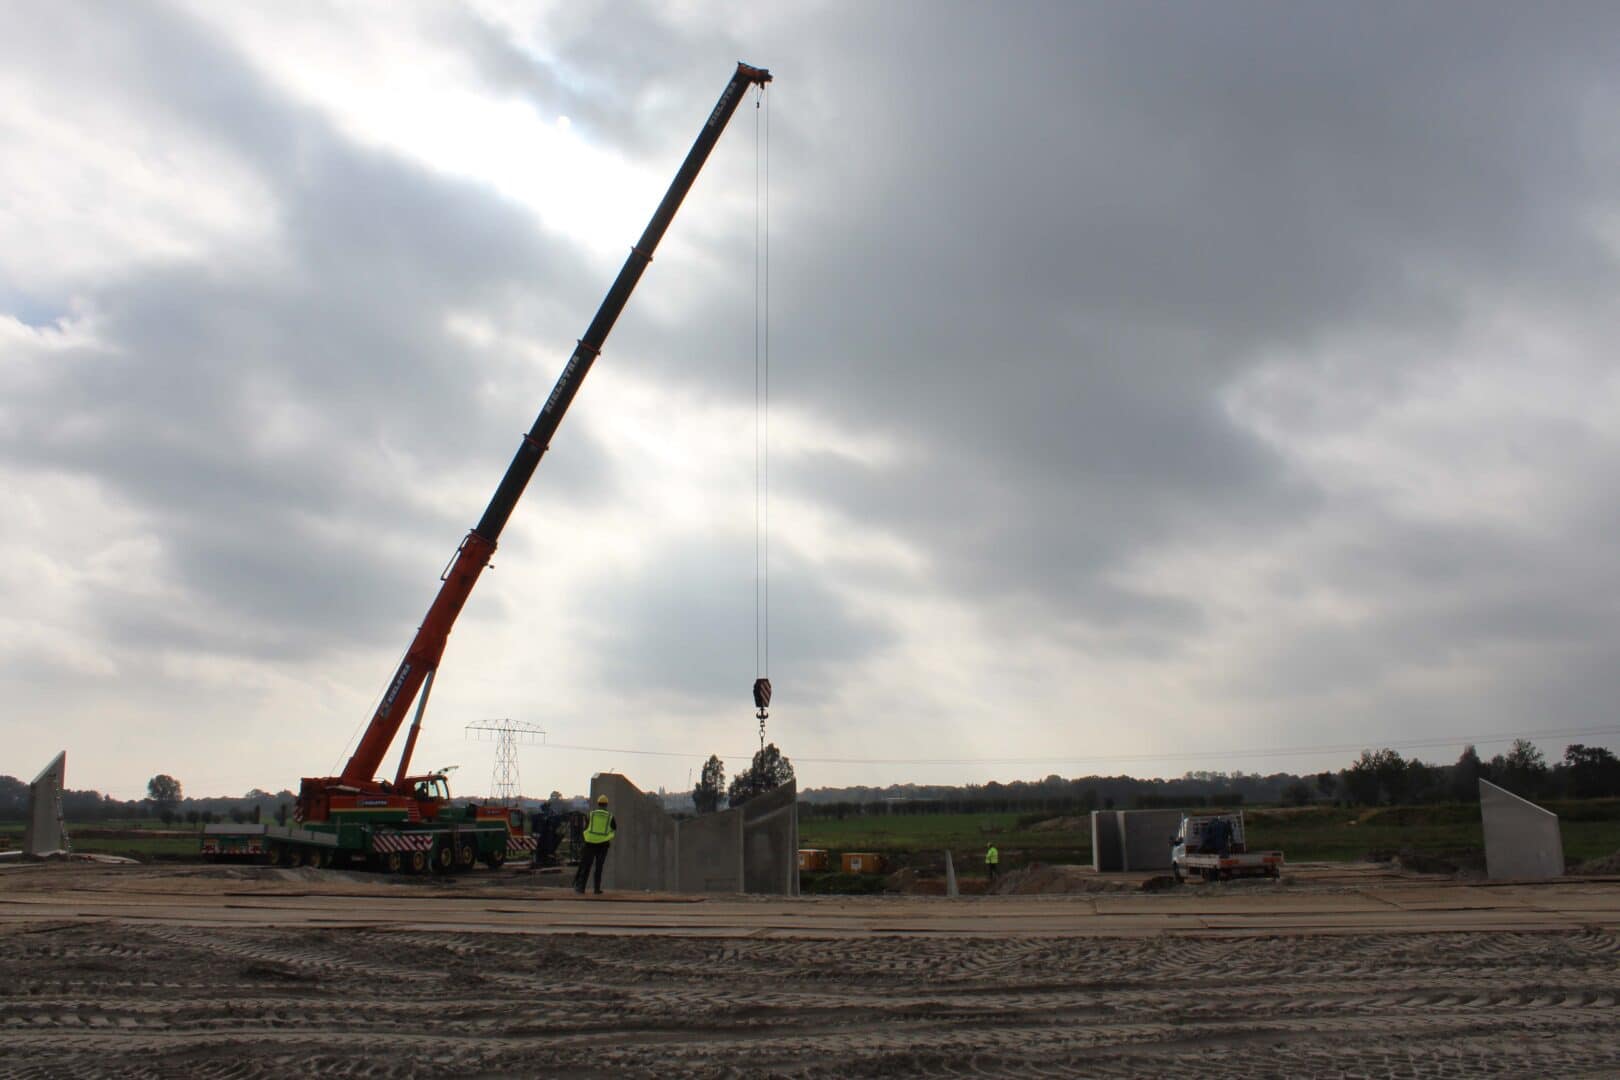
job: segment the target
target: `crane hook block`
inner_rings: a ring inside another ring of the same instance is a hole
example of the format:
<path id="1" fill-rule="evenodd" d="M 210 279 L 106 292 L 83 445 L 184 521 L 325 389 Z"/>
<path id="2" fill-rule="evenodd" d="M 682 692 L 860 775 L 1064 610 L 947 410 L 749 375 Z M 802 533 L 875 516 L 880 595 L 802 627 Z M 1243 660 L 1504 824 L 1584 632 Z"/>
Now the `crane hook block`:
<path id="1" fill-rule="evenodd" d="M 770 705 L 772 694 L 772 687 L 769 678 L 757 678 L 753 685 L 753 696 L 755 705 L 762 717 Z"/>

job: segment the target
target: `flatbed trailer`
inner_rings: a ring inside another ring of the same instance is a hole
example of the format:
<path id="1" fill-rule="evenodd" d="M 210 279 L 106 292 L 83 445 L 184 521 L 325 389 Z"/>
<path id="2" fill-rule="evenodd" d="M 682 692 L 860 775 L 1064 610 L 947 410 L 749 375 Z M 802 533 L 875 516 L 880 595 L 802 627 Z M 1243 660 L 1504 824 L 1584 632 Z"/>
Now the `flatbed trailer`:
<path id="1" fill-rule="evenodd" d="M 1186 856 L 1177 867 L 1177 879 L 1182 880 L 1189 876 L 1200 876 L 1209 881 L 1254 876 L 1279 877 L 1284 861 L 1283 854 L 1280 849 L 1223 856 L 1214 854 L 1195 854 Z"/>
<path id="2" fill-rule="evenodd" d="M 1248 851 L 1242 812 L 1226 814 L 1183 815 L 1177 834 L 1172 839 L 1172 867 L 1177 882 L 1199 876 L 1208 882 L 1242 877 L 1280 877 L 1284 861 L 1283 851 L 1277 850 Z"/>

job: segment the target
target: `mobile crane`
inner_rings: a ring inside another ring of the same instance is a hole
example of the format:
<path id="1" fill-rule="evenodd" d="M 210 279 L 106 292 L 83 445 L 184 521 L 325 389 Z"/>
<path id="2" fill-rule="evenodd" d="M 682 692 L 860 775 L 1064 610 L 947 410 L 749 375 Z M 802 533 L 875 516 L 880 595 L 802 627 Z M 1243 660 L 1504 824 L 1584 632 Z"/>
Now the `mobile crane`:
<path id="1" fill-rule="evenodd" d="M 268 856 L 272 862 L 317 865 L 362 862 L 377 870 L 469 870 L 478 860 L 499 867 L 509 852 L 532 849 L 533 838 L 525 835 L 521 812 L 504 808 L 471 806 L 461 815 L 448 811 L 449 785 L 443 773 L 411 774 L 410 766 L 428 699 L 452 626 L 496 549 L 500 534 L 667 228 L 748 89 L 771 82 L 770 71 L 739 63 L 669 187 L 558 378 L 531 429 L 525 435 L 478 524 L 466 534 L 440 579 L 442 584 L 353 754 L 339 776 L 302 778 L 294 821 L 276 825 L 210 826 L 202 838 L 205 856 Z M 413 703 L 415 711 L 392 781 L 377 774 Z"/>

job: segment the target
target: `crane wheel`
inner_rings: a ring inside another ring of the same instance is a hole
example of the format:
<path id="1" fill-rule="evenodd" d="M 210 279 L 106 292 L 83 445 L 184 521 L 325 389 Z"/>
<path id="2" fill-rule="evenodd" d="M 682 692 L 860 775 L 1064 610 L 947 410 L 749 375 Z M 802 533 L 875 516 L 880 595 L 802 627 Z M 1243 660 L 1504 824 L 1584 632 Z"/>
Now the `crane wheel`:
<path id="1" fill-rule="evenodd" d="M 405 862 L 403 853 L 396 851 L 390 851 L 376 857 L 377 868 L 384 872 L 392 874 L 398 874 L 403 872 Z"/>
<path id="2" fill-rule="evenodd" d="M 456 871 L 463 872 L 470 870 L 477 864 L 477 849 L 471 840 L 462 840 L 455 849 L 456 863 Z"/>
<path id="3" fill-rule="evenodd" d="M 429 862 L 428 853 L 420 850 L 416 850 L 409 853 L 406 857 L 405 863 L 407 872 L 414 874 L 420 874 L 427 871 Z"/>
<path id="4" fill-rule="evenodd" d="M 456 865 L 456 855 L 452 840 L 442 840 L 432 848 L 432 870 L 436 873 L 448 873 L 454 870 Z"/>
<path id="5" fill-rule="evenodd" d="M 500 869 L 505 863 L 507 856 L 505 848 L 497 848 L 492 850 L 483 856 L 483 860 L 488 867 L 492 869 Z"/>
<path id="6" fill-rule="evenodd" d="M 323 848 L 317 851 L 316 865 L 322 869 L 328 869 L 332 867 L 334 859 L 334 853 L 331 849 Z"/>

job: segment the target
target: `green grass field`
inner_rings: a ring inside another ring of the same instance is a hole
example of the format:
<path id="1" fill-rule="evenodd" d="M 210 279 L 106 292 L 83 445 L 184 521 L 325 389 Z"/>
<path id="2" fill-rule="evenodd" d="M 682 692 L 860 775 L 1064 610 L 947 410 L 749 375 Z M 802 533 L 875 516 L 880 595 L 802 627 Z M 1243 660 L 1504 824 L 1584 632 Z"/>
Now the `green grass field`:
<path id="1" fill-rule="evenodd" d="M 92 822 L 68 822 L 67 827 L 72 848 L 75 852 L 117 855 L 146 861 L 194 858 L 199 854 L 201 826 L 183 823 L 165 824 L 159 818 L 130 820 L 126 819 Z M 20 847 L 24 826 L 22 822 L 0 822 L 0 851 Z M 149 836 L 141 833 L 159 834 Z"/>
<path id="2" fill-rule="evenodd" d="M 1407 850 L 1455 861 L 1477 861 L 1483 858 L 1483 838 L 1477 805 L 1445 804 L 1419 807 L 1365 808 L 1310 807 L 1301 809 L 1259 808 L 1244 812 L 1251 848 L 1281 848 L 1292 861 L 1353 861 Z M 886 853 L 902 864 L 906 855 L 950 850 L 959 869 L 970 872 L 981 868 L 984 847 L 993 840 L 1001 851 L 1004 867 L 1039 861 L 1049 863 L 1087 863 L 1091 857 L 1089 826 L 1074 818 L 1077 827 L 1053 831 L 1018 826 L 1029 817 L 1016 813 L 994 814 L 887 815 L 853 816 L 841 820 L 805 819 L 800 824 L 800 845 L 834 852 L 867 851 Z M 1566 857 L 1581 861 L 1620 851 L 1620 799 L 1547 804 L 1560 815 Z"/>
<path id="3" fill-rule="evenodd" d="M 938 858 L 938 853 L 949 849 L 960 874 L 982 873 L 984 848 L 993 841 L 1002 852 L 1004 869 L 1030 863 L 1089 863 L 1091 856 L 1089 826 L 1084 816 L 1072 816 L 1069 829 L 1030 828 L 1030 816 L 1021 813 L 877 815 L 800 821 L 800 846 L 833 852 L 869 851 L 887 854 L 895 866 Z M 1464 864 L 1481 861 L 1484 844 L 1477 805 L 1443 804 L 1423 807 L 1361 808 L 1350 807 L 1260 808 L 1245 811 L 1251 847 L 1280 848 L 1291 861 L 1354 861 L 1408 850 Z M 145 861 L 195 858 L 198 854 L 200 827 L 148 819 L 68 823 L 74 851 L 123 855 Z M 1566 857 L 1577 861 L 1620 852 L 1620 799 L 1547 803 L 1560 817 Z M 0 822 L 0 850 L 20 846 L 22 822 Z"/>

